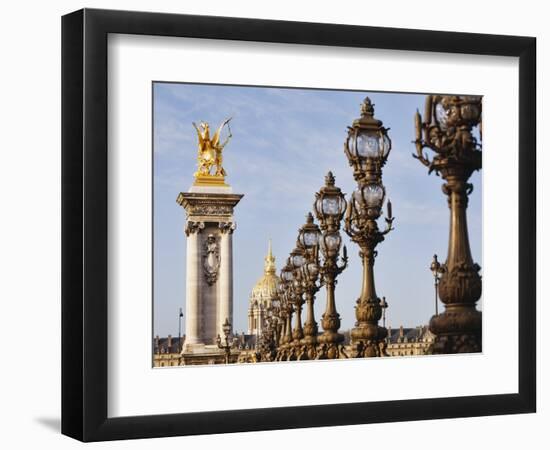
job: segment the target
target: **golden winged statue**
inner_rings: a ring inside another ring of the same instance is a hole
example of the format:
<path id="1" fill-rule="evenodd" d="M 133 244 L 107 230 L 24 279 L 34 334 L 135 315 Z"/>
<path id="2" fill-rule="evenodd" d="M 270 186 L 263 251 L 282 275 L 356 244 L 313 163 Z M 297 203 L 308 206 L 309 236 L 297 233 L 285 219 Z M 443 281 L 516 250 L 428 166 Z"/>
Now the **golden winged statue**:
<path id="1" fill-rule="evenodd" d="M 212 179 L 217 179 L 223 182 L 226 172 L 222 166 L 223 160 L 222 153 L 224 148 L 232 137 L 231 130 L 229 124 L 231 117 L 223 121 L 211 139 L 210 134 L 210 127 L 207 122 L 201 121 L 198 127 L 193 121 L 193 125 L 198 135 L 198 170 L 194 175 L 197 182 L 208 182 L 208 180 L 215 181 Z M 228 135 L 224 142 L 220 142 L 221 133 L 226 124 L 228 128 Z"/>

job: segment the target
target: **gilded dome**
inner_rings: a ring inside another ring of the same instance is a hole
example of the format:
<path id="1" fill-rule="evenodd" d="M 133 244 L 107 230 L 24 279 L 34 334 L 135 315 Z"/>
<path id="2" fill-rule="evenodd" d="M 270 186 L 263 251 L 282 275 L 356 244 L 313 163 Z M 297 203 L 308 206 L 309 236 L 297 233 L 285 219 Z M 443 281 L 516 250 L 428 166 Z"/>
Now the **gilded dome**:
<path id="1" fill-rule="evenodd" d="M 273 298 L 277 297 L 280 280 L 276 273 L 275 258 L 272 253 L 271 242 L 270 240 L 268 249 L 268 253 L 264 260 L 264 274 L 258 281 L 251 292 L 250 299 L 250 303 L 256 303 L 265 307 L 269 306 Z"/>

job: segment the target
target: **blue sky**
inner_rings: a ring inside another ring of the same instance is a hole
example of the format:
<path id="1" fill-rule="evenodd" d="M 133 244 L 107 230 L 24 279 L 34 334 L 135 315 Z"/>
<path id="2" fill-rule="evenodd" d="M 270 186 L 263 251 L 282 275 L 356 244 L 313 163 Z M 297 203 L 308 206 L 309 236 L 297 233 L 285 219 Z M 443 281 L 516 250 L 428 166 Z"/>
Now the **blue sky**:
<path id="1" fill-rule="evenodd" d="M 191 123 L 203 120 L 215 127 L 225 118 L 231 116 L 232 139 L 224 151 L 224 164 L 232 190 L 245 195 L 234 212 L 237 225 L 234 237 L 234 330 L 246 332 L 249 292 L 263 272 L 263 261 L 270 237 L 279 271 L 295 243 L 298 228 L 304 223 L 306 213 L 311 210 L 315 192 L 323 185 L 326 172 L 331 169 L 336 178 L 336 184 L 349 195 L 355 187 L 351 169 L 343 152 L 346 129 L 359 114 L 361 101 L 368 95 L 375 105 L 375 116 L 388 127 L 393 147 L 383 173 L 383 181 L 393 205 L 395 230 L 379 245 L 375 268 L 376 289 L 379 296 L 385 296 L 388 303 L 387 324 L 393 327 L 427 324 L 434 310 L 433 280 L 429 267 L 434 252 L 444 261 L 447 251 L 448 229 L 447 201 L 441 190 L 442 180 L 434 174 L 428 176 L 427 169 L 411 156 L 414 149 L 414 114 L 417 108 L 423 112 L 425 95 L 392 93 L 204 85 L 154 82 L 154 335 L 178 334 L 178 311 L 185 306 L 185 212 L 176 202 L 177 193 L 190 189 L 196 167 L 197 135 Z M 361 266 L 357 247 L 342 230 L 343 243 L 348 247 L 350 266 L 339 276 L 336 294 L 337 307 L 342 319 L 342 329 L 352 328 L 355 321 L 354 307 L 361 286 Z M 481 265 L 481 174 L 476 172 L 471 179 L 475 187 L 470 199 L 468 217 L 473 259 Z M 324 309 L 325 295 L 321 289 L 314 304 L 318 322 Z"/>

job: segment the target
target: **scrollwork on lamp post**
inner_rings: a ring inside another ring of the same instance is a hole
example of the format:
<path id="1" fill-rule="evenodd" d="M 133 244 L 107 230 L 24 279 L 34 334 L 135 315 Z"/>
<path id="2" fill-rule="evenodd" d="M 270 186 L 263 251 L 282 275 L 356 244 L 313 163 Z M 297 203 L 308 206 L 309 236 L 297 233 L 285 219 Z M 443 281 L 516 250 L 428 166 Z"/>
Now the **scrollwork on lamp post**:
<path id="1" fill-rule="evenodd" d="M 376 246 L 384 240 L 386 235 L 392 230 L 393 218 L 391 201 L 387 201 L 386 227 L 383 231 L 379 229 L 377 220 L 382 214 L 382 207 L 387 193 L 382 182 L 382 168 L 385 164 L 391 149 L 391 141 L 387 133 L 388 129 L 383 127 L 382 122 L 374 118 L 374 106 L 367 96 L 361 107 L 361 117 L 353 122 L 353 126 L 348 128 L 348 136 L 344 145 L 344 149 L 358 186 L 351 196 L 347 209 L 344 224 L 344 230 L 359 247 L 363 270 L 362 287 L 360 296 L 357 301 L 356 312 L 356 325 L 351 332 L 354 357 L 371 357 L 386 356 L 385 348 L 387 332 L 386 328 L 378 325 L 387 304 L 377 296 L 374 278 L 374 262 L 377 255 Z"/>
<path id="2" fill-rule="evenodd" d="M 437 354 L 478 352 L 482 350 L 481 334 L 482 312 L 476 309 L 476 304 L 481 295 L 482 287 L 479 265 L 473 262 L 469 241 L 467 223 L 467 213 L 468 197 L 474 187 L 468 181 L 473 172 L 482 169 L 482 154 L 481 145 L 473 134 L 473 127 L 481 126 L 482 114 L 482 105 L 480 96 L 431 95 L 426 98 L 424 119 L 417 110 L 415 117 L 416 134 L 415 138 L 416 154 L 412 155 L 429 169 L 428 173 L 435 171 L 445 182 L 442 187 L 450 209 L 450 229 L 447 260 L 439 269 L 441 274 L 438 284 L 439 297 L 445 306 L 445 311 L 431 318 L 429 328 L 436 336 L 432 351 Z M 432 160 L 422 151 L 426 147 L 436 153 Z"/>
<path id="3" fill-rule="evenodd" d="M 346 246 L 343 246 L 342 265 L 338 265 L 342 243 L 339 231 L 341 222 L 347 205 L 344 194 L 335 184 L 335 179 L 331 171 L 325 176 L 325 184 L 316 195 L 316 199 L 314 203 L 314 211 L 319 222 L 322 233 L 319 240 L 323 261 L 320 267 L 320 273 L 326 289 L 326 308 L 321 321 L 324 332 L 318 339 L 317 359 L 335 359 L 347 356 L 343 349 L 344 336 L 338 332 L 341 324 L 340 317 L 336 309 L 335 298 L 336 277 L 347 267 L 348 261 Z"/>

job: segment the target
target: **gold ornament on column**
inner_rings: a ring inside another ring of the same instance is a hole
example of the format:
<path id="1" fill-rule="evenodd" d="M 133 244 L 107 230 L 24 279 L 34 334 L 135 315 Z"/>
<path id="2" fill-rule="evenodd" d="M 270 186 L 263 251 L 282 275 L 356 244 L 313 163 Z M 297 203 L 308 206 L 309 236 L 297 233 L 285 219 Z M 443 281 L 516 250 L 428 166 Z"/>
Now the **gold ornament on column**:
<path id="1" fill-rule="evenodd" d="M 232 136 L 229 124 L 232 118 L 228 118 L 223 121 L 211 138 L 210 135 L 210 126 L 207 122 L 201 121 L 198 126 L 193 121 L 193 126 L 197 132 L 198 142 L 198 154 L 197 161 L 198 169 L 194 175 L 195 180 L 193 185 L 200 186 L 226 186 L 225 180 L 226 172 L 223 166 L 223 151 Z M 221 134 L 225 126 L 227 126 L 228 134 L 225 140 L 221 141 Z"/>

